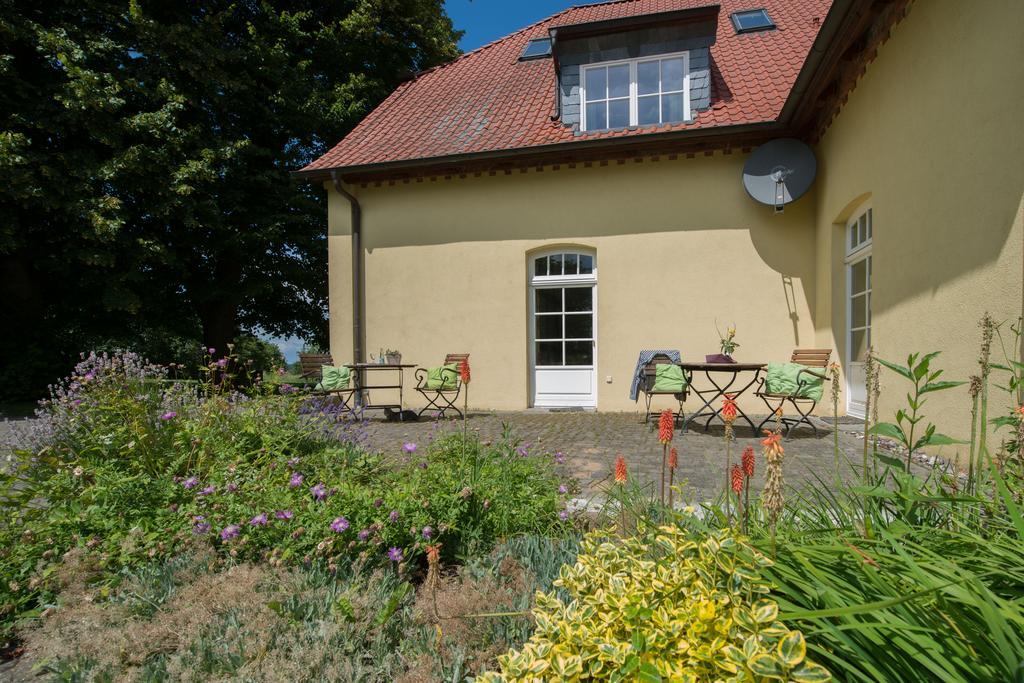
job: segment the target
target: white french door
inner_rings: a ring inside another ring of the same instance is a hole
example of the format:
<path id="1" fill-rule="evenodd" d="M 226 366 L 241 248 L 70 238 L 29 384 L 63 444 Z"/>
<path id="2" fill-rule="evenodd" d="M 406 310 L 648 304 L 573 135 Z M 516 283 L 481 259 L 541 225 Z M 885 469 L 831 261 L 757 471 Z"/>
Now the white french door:
<path id="1" fill-rule="evenodd" d="M 866 374 L 864 360 L 871 342 L 872 251 L 872 210 L 868 207 L 848 223 L 846 232 L 847 318 L 846 358 L 847 362 L 847 414 L 860 418 L 864 417 L 867 398 Z"/>
<path id="2" fill-rule="evenodd" d="M 539 407 L 597 407 L 596 356 L 596 270 L 593 256 L 589 254 L 560 252 L 534 257 L 531 273 L 530 310 L 530 355 L 532 394 L 532 405 Z"/>

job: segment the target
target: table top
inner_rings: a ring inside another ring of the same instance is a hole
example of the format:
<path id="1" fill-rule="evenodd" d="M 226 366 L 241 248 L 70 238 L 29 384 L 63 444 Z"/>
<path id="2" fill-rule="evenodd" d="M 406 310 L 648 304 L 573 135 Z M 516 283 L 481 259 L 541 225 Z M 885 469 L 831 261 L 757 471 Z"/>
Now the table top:
<path id="1" fill-rule="evenodd" d="M 683 362 L 676 364 L 684 369 L 691 370 L 696 370 L 712 372 L 728 372 L 758 370 L 763 369 L 767 365 L 764 363 L 718 363 L 696 362 Z"/>
<path id="2" fill-rule="evenodd" d="M 414 364 L 390 364 L 368 363 L 359 363 L 355 364 L 346 364 L 344 367 L 361 370 L 370 369 L 370 370 L 377 369 L 401 369 L 418 367 Z"/>

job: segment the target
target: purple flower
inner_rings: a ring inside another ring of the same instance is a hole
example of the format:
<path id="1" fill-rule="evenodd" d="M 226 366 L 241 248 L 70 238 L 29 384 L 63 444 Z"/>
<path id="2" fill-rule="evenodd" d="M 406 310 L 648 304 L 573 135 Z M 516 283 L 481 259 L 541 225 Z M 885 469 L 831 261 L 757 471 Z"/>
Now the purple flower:
<path id="1" fill-rule="evenodd" d="M 554 455 L 554 459 L 557 464 L 564 464 L 565 460 L 565 455 L 561 451 L 557 451 Z"/>
<path id="2" fill-rule="evenodd" d="M 211 530 L 211 525 L 206 522 L 197 522 L 193 528 L 193 533 L 196 535 L 204 535 L 208 534 Z"/>
<path id="3" fill-rule="evenodd" d="M 433 529 L 429 525 L 423 527 L 421 533 L 424 539 L 428 539 L 428 540 L 432 537 L 433 533 Z"/>
<path id="4" fill-rule="evenodd" d="M 297 391 L 296 388 L 289 384 L 280 384 L 279 390 L 281 394 L 288 394 Z"/>
<path id="5" fill-rule="evenodd" d="M 91 380 L 95 378 L 95 373 L 91 371 L 86 373 L 83 377 L 83 379 L 87 380 Z"/>
<path id="6" fill-rule="evenodd" d="M 260 513 L 252 518 L 248 523 L 252 526 L 265 526 L 268 522 L 268 518 L 266 513 Z"/>
<path id="7" fill-rule="evenodd" d="M 402 447 L 404 452 L 408 454 L 415 453 L 418 447 L 417 444 L 411 442 L 407 442 Z"/>
<path id="8" fill-rule="evenodd" d="M 524 445 L 516 449 L 516 451 L 522 458 L 528 457 L 529 454 L 528 449 L 528 445 Z"/>
<path id="9" fill-rule="evenodd" d="M 216 349 L 212 347 L 211 347 L 207 349 L 207 350 L 210 355 L 213 355 L 216 351 Z"/>
<path id="10" fill-rule="evenodd" d="M 565 494 L 568 492 L 568 488 L 565 484 L 561 484 L 558 488 L 558 493 L 561 494 Z"/>
<path id="11" fill-rule="evenodd" d="M 203 496 L 213 494 L 216 490 L 216 486 L 210 485 L 198 492 L 197 495 Z"/>
<path id="12" fill-rule="evenodd" d="M 384 504 L 384 500 L 380 498 L 378 498 L 374 500 L 373 505 L 375 508 L 380 508 Z"/>
<path id="13" fill-rule="evenodd" d="M 400 516 L 398 511 L 396 510 L 392 510 L 389 515 L 389 520 L 393 523 L 397 522 L 398 521 Z"/>
<path id="14" fill-rule="evenodd" d="M 371 533 L 370 529 L 363 529 L 358 532 L 357 536 L 359 541 L 363 542 L 367 541 Z"/>
<path id="15" fill-rule="evenodd" d="M 427 462 L 420 462 L 418 466 L 420 469 L 424 469 L 424 470 L 428 468 L 428 466 Z"/>
<path id="16" fill-rule="evenodd" d="M 198 485 L 199 481 L 195 475 L 186 479 L 182 482 L 182 486 L 186 489 L 191 489 Z"/>
<path id="17" fill-rule="evenodd" d="M 289 520 L 293 518 L 293 512 L 290 510 L 276 510 L 275 515 L 276 519 Z"/>
<path id="18" fill-rule="evenodd" d="M 343 517 L 338 517 L 330 524 L 330 528 L 337 533 L 342 533 L 349 528 L 349 523 L 347 519 Z"/>
<path id="19" fill-rule="evenodd" d="M 310 490 L 312 495 L 316 500 L 320 501 L 324 500 L 327 496 L 327 489 L 323 483 L 319 483 L 310 488 Z"/>
<path id="20" fill-rule="evenodd" d="M 227 492 L 232 493 L 238 490 L 238 488 L 237 484 L 233 483 L 229 483 L 226 487 Z"/>
<path id="21" fill-rule="evenodd" d="M 238 536 L 241 528 L 237 525 L 232 524 L 226 527 L 220 532 L 220 536 L 223 541 L 226 541 L 234 538 Z"/>
<path id="22" fill-rule="evenodd" d="M 400 548 L 396 547 L 391 547 L 387 552 L 388 558 L 393 562 L 401 562 L 403 558 L 403 552 Z"/>
<path id="23" fill-rule="evenodd" d="M 559 518 L 563 521 L 564 521 L 568 520 L 569 516 L 569 511 L 564 509 L 559 512 Z"/>
<path id="24" fill-rule="evenodd" d="M 174 411 L 168 411 L 161 415 L 161 420 L 168 421 L 177 417 L 177 413 Z"/>
<path id="25" fill-rule="evenodd" d="M 217 366 L 222 369 L 226 367 L 229 361 L 225 358 L 220 358 L 216 363 Z"/>
<path id="26" fill-rule="evenodd" d="M 288 466 L 293 468 L 299 464 L 301 458 L 295 457 L 288 460 L 287 463 Z"/>
<path id="27" fill-rule="evenodd" d="M 289 481 L 289 487 L 294 488 L 301 486 L 303 482 L 303 477 L 300 473 L 294 472 Z"/>

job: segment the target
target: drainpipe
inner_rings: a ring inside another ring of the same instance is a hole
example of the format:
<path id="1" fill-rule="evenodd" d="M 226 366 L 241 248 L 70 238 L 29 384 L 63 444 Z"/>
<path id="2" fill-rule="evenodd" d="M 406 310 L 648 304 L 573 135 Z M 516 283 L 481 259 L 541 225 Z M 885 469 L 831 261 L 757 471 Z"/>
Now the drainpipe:
<path id="1" fill-rule="evenodd" d="M 361 207 L 356 197 L 350 193 L 343 187 L 337 171 L 330 171 L 335 190 L 349 202 L 351 211 L 352 290 L 352 308 L 353 362 L 360 363 L 365 362 L 364 345 L 363 341 L 365 313 L 364 298 L 363 258 L 361 232 Z"/>

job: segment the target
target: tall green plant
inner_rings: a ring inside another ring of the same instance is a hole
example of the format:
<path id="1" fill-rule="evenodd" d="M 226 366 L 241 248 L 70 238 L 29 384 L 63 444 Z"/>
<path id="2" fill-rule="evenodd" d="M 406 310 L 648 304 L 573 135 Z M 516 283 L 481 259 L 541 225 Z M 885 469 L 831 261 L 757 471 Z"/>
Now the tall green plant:
<path id="1" fill-rule="evenodd" d="M 906 366 L 878 358 L 874 359 L 880 364 L 911 382 L 913 386 L 907 397 L 907 408 L 899 408 L 895 415 L 896 423 L 882 422 L 874 425 L 870 430 L 871 434 L 895 439 L 906 452 L 905 472 L 910 473 L 912 454 L 923 447 L 964 443 L 946 435 L 936 432 L 936 426 L 929 422 L 921 426 L 924 416 L 921 410 L 926 402 L 925 394 L 951 389 L 965 383 L 961 381 L 940 380 L 943 370 L 931 370 L 931 361 L 938 356 L 940 352 L 932 352 L 922 356 L 917 353 L 908 355 Z M 897 462 L 888 462 L 892 465 L 902 466 Z"/>

